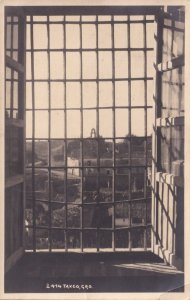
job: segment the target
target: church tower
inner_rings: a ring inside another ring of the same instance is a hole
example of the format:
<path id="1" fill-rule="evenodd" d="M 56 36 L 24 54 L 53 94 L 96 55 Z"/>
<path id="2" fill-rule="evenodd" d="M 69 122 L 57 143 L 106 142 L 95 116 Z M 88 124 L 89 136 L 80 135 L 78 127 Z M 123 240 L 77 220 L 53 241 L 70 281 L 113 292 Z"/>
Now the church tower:
<path id="1" fill-rule="evenodd" d="M 96 132 L 95 128 L 92 128 L 91 131 L 91 136 L 90 134 L 91 138 L 96 138 Z"/>

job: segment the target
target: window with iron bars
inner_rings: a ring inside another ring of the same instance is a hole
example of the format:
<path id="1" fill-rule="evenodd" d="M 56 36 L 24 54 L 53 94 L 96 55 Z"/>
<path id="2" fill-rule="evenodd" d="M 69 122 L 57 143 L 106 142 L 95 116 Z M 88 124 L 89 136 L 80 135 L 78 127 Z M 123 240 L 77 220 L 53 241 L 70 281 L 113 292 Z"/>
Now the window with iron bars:
<path id="1" fill-rule="evenodd" d="M 26 249 L 32 251 L 108 251 L 140 249 L 145 250 L 151 246 L 151 189 L 150 185 L 151 169 L 151 143 L 153 111 L 152 106 L 153 99 L 154 16 L 81 15 L 75 16 L 63 15 L 65 16 L 27 16 L 26 51 L 26 160 L 25 164 L 26 196 L 25 222 L 26 226 Z M 15 79 L 11 77 L 10 84 L 14 84 Z"/>

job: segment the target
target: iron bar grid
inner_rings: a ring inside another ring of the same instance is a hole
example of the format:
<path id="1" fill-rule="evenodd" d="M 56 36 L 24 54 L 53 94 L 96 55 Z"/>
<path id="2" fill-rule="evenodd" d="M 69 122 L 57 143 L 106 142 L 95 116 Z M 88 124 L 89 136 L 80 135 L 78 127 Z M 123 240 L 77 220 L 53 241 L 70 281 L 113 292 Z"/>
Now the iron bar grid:
<path id="1" fill-rule="evenodd" d="M 111 232 L 112 237 L 110 246 L 114 252 L 117 247 L 116 232 L 126 230 L 126 236 L 128 236 L 127 248 L 131 251 L 133 247 L 132 241 L 134 233 L 133 228 L 139 228 L 143 229 L 143 247 L 147 251 L 147 229 L 150 225 L 147 221 L 147 202 L 149 198 L 147 188 L 148 148 L 147 137 L 147 111 L 152 108 L 152 105 L 148 105 L 147 92 L 147 82 L 154 79 L 147 74 L 147 51 L 153 51 L 153 48 L 148 47 L 146 35 L 147 29 L 146 24 L 154 22 L 145 19 L 136 21 L 130 19 L 129 15 L 127 21 L 115 21 L 113 15 L 110 22 L 100 22 L 97 15 L 95 22 L 82 22 L 82 16 L 79 22 L 67 22 L 64 15 L 64 22 L 51 22 L 48 16 L 47 22 L 33 22 L 32 16 L 30 22 L 26 22 L 31 25 L 31 49 L 26 49 L 31 55 L 31 64 L 32 74 L 31 79 L 27 78 L 26 82 L 32 82 L 32 109 L 26 109 L 26 111 L 31 111 L 33 116 L 32 127 L 33 125 L 32 137 L 26 137 L 26 142 L 32 140 L 32 167 L 25 167 L 32 172 L 33 225 L 27 228 L 33 228 L 34 233 L 33 250 L 36 251 L 36 229 L 47 229 L 49 233 L 49 251 L 53 250 L 53 243 L 52 230 L 63 230 L 65 239 L 64 246 L 65 251 L 71 248 L 80 248 L 82 252 L 85 247 L 84 232 L 88 230 L 96 231 L 96 248 L 98 252 L 102 247 L 102 236 L 106 231 Z M 132 163 L 132 111 L 140 108 L 144 110 L 145 136 L 144 148 L 145 154 L 145 163 L 142 165 Z M 71 175 L 70 174 L 71 167 L 68 163 L 69 155 L 68 149 L 71 140 L 75 141 L 79 141 L 80 159 L 82 165 L 72 167 L 78 170 L 79 177 L 82 184 L 80 184 L 80 202 L 74 203 L 69 201 L 68 189 Z M 116 109 L 128 109 L 128 134 L 127 138 L 128 148 L 128 164 L 121 166 L 117 165 L 116 150 L 116 144 L 117 140 L 126 138 L 123 136 L 118 136 L 116 129 Z M 100 130 L 100 112 L 109 108 L 112 112 L 112 137 L 102 137 L 102 139 L 112 140 L 112 153 L 111 158 L 112 164 L 106 167 L 101 165 Z M 89 207 L 93 207 L 94 203 L 98 205 L 99 213 L 105 205 L 111 206 L 111 224 L 110 228 L 105 228 L 101 226 L 93 227 L 85 225 L 85 213 L 84 208 Z M 97 195 L 95 202 L 84 202 L 85 193 L 83 181 L 87 178 L 85 174 L 92 169 L 97 171 Z M 48 173 L 48 190 L 49 196 L 48 201 L 37 198 L 35 187 L 35 172 L 41 169 L 46 169 Z M 34 64 L 34 55 L 38 52 L 47 52 L 48 56 L 48 79 L 43 79 L 35 78 Z M 52 196 L 53 195 L 52 184 L 53 179 L 51 170 L 64 171 L 64 202 L 58 201 L 53 201 Z M 128 199 L 116 200 L 116 180 L 117 170 L 122 170 L 122 168 L 128 170 Z M 48 109 L 35 108 L 35 93 L 34 86 L 36 82 L 48 82 Z M 49 149 L 48 167 L 37 167 L 34 156 L 35 152 L 35 143 L 40 140 L 47 141 Z M 51 133 L 51 111 L 64 111 L 64 121 L 63 138 L 52 138 Z M 48 111 L 48 137 L 37 138 L 35 134 L 35 113 L 38 111 Z M 96 77 L 93 79 L 83 77 L 83 57 L 82 52 L 94 52 L 96 55 Z M 33 38 L 33 24 L 43 24 L 47 26 L 47 49 L 35 49 Z M 75 79 L 68 78 L 66 53 L 73 53 L 78 52 L 80 56 L 80 79 Z M 51 49 L 50 44 L 50 28 L 51 24 L 63 24 L 63 34 L 64 48 L 58 49 Z M 144 53 L 144 72 L 143 77 L 132 77 L 131 68 L 131 53 L 134 51 L 140 51 Z M 80 84 L 80 108 L 67 108 L 67 102 L 68 97 L 67 90 L 67 84 L 70 82 L 75 82 Z M 59 79 L 51 78 L 51 67 L 50 52 L 58 52 L 63 54 L 63 78 Z M 79 49 L 67 49 L 66 25 L 70 23 L 79 25 L 79 35 L 80 45 Z M 136 199 L 132 195 L 132 170 L 139 169 L 143 170 L 144 177 L 143 196 Z M 95 25 L 96 37 L 96 47 L 88 49 L 83 48 L 82 41 L 82 26 L 90 24 Z M 105 202 L 100 200 L 101 192 L 101 172 L 107 170 L 108 174 L 112 171 L 111 188 L 111 197 L 112 201 Z M 80 111 L 80 136 L 75 138 L 68 135 L 68 111 Z M 52 166 L 52 155 L 53 149 L 51 146 L 51 140 L 57 141 L 62 140 L 64 147 L 64 167 L 57 166 L 57 167 Z M 99 58 L 100 51 L 107 51 L 111 52 L 112 74 L 111 78 L 100 78 L 100 72 L 101 62 Z M 83 96 L 83 87 L 84 83 L 96 83 L 96 106 L 88 108 L 84 107 Z M 132 106 L 132 100 L 131 81 L 144 81 L 144 105 Z M 51 85 L 52 82 L 62 83 L 64 88 L 63 96 L 64 108 L 52 108 Z M 96 117 L 96 134 L 94 138 L 84 136 L 84 112 L 95 111 Z M 128 77 L 117 78 L 116 73 L 116 66 L 115 51 L 126 53 L 128 64 Z M 35 211 L 37 202 L 48 203 L 49 218 L 49 222 L 47 227 L 37 225 Z M 115 47 L 115 35 L 114 24 L 125 24 L 127 27 L 127 39 L 128 47 L 124 48 Z M 97 148 L 97 165 L 91 167 L 86 165 L 84 141 L 96 142 Z M 100 83 L 109 81 L 112 83 L 112 106 L 100 106 Z M 116 90 L 115 83 L 125 81 L 128 85 L 128 104 L 125 106 L 116 106 Z M 55 203 L 63 205 L 65 212 L 65 226 L 60 228 L 52 225 L 52 206 Z M 131 48 L 131 29 L 132 24 L 141 24 L 143 27 L 143 47 L 139 48 Z M 99 44 L 99 25 L 111 25 L 111 48 L 101 48 Z M 142 225 L 134 225 L 132 219 L 132 204 L 138 202 L 145 203 L 145 210 L 144 221 Z M 128 202 L 128 214 L 129 222 L 128 226 L 119 227 L 116 224 L 116 212 L 118 204 L 121 204 L 123 210 L 122 215 L 124 219 L 124 204 Z M 79 216 L 80 221 L 77 228 L 70 226 L 69 206 L 79 207 Z M 75 231 L 79 233 L 79 240 L 73 243 L 71 233 Z"/>

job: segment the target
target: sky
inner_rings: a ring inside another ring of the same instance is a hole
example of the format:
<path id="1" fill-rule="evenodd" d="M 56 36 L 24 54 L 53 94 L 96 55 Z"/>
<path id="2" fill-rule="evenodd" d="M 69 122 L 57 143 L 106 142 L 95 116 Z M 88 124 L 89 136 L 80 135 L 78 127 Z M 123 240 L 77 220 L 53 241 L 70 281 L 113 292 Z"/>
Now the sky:
<path id="1" fill-rule="evenodd" d="M 111 49 L 112 45 L 111 24 L 98 24 L 98 42 L 96 37 L 96 28 L 94 24 L 82 24 L 82 47 L 86 49 L 92 49 L 89 51 L 82 51 L 82 58 L 79 51 L 80 45 L 80 28 L 78 24 L 67 24 L 64 30 L 63 24 L 50 24 L 49 39 L 50 48 L 59 51 L 50 51 L 50 65 L 48 65 L 48 56 L 47 51 L 34 51 L 34 78 L 42 81 L 34 83 L 35 96 L 35 108 L 41 110 L 35 112 L 35 126 L 36 138 L 47 138 L 49 125 L 49 91 L 51 102 L 51 138 L 64 138 L 65 124 L 65 116 L 63 111 L 65 98 L 66 94 L 66 104 L 68 109 L 66 121 L 67 125 L 67 138 L 79 137 L 83 124 L 83 137 L 89 137 L 92 128 L 97 129 L 97 121 L 99 118 L 99 134 L 105 137 L 113 137 L 113 119 L 115 115 L 115 133 L 117 137 L 126 136 L 129 132 L 129 112 L 126 108 L 122 109 L 118 107 L 129 105 L 128 92 L 128 82 L 120 79 L 129 77 L 128 70 L 128 52 L 121 49 L 128 47 L 128 33 L 127 24 L 114 24 L 114 47 L 118 49 L 114 51 L 114 66 L 113 65 L 112 54 Z M 133 108 L 131 114 L 132 119 L 131 124 L 131 133 L 137 135 L 141 136 L 145 134 L 144 120 L 144 109 L 138 109 L 134 106 L 145 105 L 144 89 L 145 87 L 143 80 L 133 80 L 131 84 L 131 105 Z M 47 50 L 48 44 L 47 24 L 33 24 L 34 44 L 35 50 Z M 143 77 L 145 73 L 144 62 L 144 55 L 143 51 L 130 51 L 131 63 L 131 76 L 134 78 Z M 135 23 L 130 26 L 130 46 L 136 48 L 142 48 L 144 43 L 143 34 L 143 25 Z M 154 73 L 153 67 L 154 55 L 154 51 L 147 51 L 147 76 L 152 77 Z M 148 47 L 153 47 L 154 43 L 154 24 L 147 24 L 146 34 Z M 26 93 L 26 109 L 32 109 L 32 87 L 31 82 L 27 82 Z M 147 81 L 147 104 L 152 106 L 153 84 L 152 80 Z M 26 130 L 26 136 L 31 138 L 32 112 L 27 110 L 26 119 L 27 123 Z M 29 81 L 31 78 L 31 56 L 29 50 L 27 54 L 26 76 Z M 148 109 L 148 134 L 151 134 L 151 128 L 152 116 L 151 109 Z M 30 34 L 30 26 L 28 23 L 27 28 L 27 49 L 31 49 Z M 50 83 L 50 92 L 48 89 L 48 70 L 50 67 L 50 79 L 59 81 Z M 65 60 L 61 48 L 65 47 L 74 51 L 66 53 Z M 111 108 L 114 94 L 115 94 L 115 106 L 117 107 L 114 115 Z M 93 82 L 82 82 L 82 88 L 78 81 L 81 77 L 81 71 L 83 80 L 92 79 Z M 81 114 L 80 112 L 81 100 L 83 104 L 83 121 L 81 124 Z M 115 69 L 115 86 L 111 81 L 114 67 Z M 77 81 L 66 82 L 66 87 L 61 80 L 65 78 Z M 101 16 L 98 20 L 110 20 L 110 16 Z M 78 17 L 67 17 L 67 21 L 76 20 L 78 21 Z M 44 17 L 36 17 L 36 21 L 45 21 Z M 115 16 L 115 20 L 126 19 L 125 15 L 124 17 Z M 100 108 L 98 115 L 96 110 L 97 100 Z M 86 17 L 86 20 L 94 20 L 94 16 Z M 50 17 L 55 21 L 59 21 L 58 17 Z M 98 55 L 95 51 L 97 44 L 99 48 Z M 98 85 L 95 81 L 98 77 L 100 81 Z M 97 61 L 98 63 L 98 75 L 97 72 Z M 64 31 L 66 35 L 64 39 Z M 92 110 L 84 110 L 88 108 Z M 143 17 L 136 17 L 139 19 Z"/>

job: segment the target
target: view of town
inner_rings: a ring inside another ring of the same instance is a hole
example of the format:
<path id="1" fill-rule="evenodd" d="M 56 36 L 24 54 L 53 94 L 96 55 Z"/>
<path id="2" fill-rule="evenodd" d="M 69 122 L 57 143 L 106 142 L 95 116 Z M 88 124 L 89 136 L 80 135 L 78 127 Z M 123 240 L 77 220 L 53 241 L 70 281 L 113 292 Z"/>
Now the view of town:
<path id="1" fill-rule="evenodd" d="M 120 140 L 115 140 L 115 155 L 113 155 L 114 144 L 112 140 L 99 139 L 95 138 L 84 139 L 81 144 L 80 139 L 66 140 L 50 140 L 50 148 L 48 140 L 35 140 L 35 157 L 32 161 L 32 141 L 26 141 L 26 194 L 27 202 L 26 206 L 27 244 L 28 249 L 32 249 L 33 241 L 31 226 L 35 223 L 36 229 L 36 249 L 47 249 L 49 244 L 49 224 L 51 224 L 52 232 L 52 249 L 65 249 L 65 236 L 64 229 L 67 228 L 67 246 L 72 249 L 80 247 L 80 229 L 83 225 L 83 244 L 85 248 L 97 248 L 97 230 L 99 230 L 98 236 L 100 248 L 112 248 L 112 228 L 116 228 L 115 237 L 116 248 L 128 248 L 128 227 L 150 224 L 151 220 L 150 184 L 151 176 L 151 136 L 147 137 L 147 159 L 146 155 L 146 138 L 133 136 Z M 144 233 L 142 228 L 133 230 L 132 243 L 134 248 L 144 248 Z M 131 159 L 129 162 L 129 143 L 131 143 Z M 148 241 L 150 245 L 150 234 L 147 230 Z M 32 200 L 35 196 L 35 207 Z M 32 177 L 35 182 L 32 184 Z M 48 168 L 51 164 L 50 172 Z M 131 199 L 133 202 L 126 201 Z M 81 153 L 83 151 L 83 159 Z"/>

